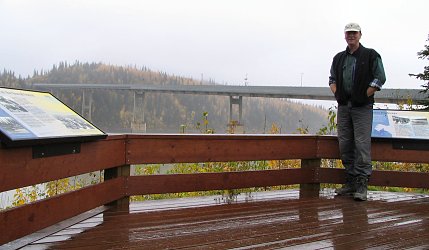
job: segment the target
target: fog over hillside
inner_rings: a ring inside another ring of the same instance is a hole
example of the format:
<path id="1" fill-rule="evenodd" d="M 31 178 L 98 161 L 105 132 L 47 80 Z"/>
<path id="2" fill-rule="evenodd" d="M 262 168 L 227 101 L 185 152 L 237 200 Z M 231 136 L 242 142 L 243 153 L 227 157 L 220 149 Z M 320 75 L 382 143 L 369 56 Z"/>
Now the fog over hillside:
<path id="1" fill-rule="evenodd" d="M 146 132 L 163 133 L 201 133 L 206 128 L 213 129 L 215 133 L 227 133 L 229 114 L 229 96 L 223 96 L 162 93 L 145 93 L 145 103 L 144 120 L 146 124 Z M 75 84 L 79 83 L 106 84 L 148 84 L 171 85 L 184 85 L 217 84 L 212 81 L 203 81 L 190 78 L 172 75 L 165 72 L 156 72 L 145 67 L 127 66 L 117 66 L 100 63 L 89 63 L 75 62 L 71 64 L 66 62 L 62 62 L 49 69 L 41 72 L 35 70 L 32 76 L 26 78 L 18 77 L 11 71 L 4 71 L 1 75 L 1 85 L 18 88 L 27 88 L 31 87 L 30 83 L 60 83 Z M 327 110 L 323 108 L 278 98 L 245 98 L 243 100 L 242 122 L 245 133 L 270 133 L 273 125 L 282 133 L 297 133 L 297 128 L 305 128 L 311 133 L 315 133 L 327 123 Z M 117 133 L 128 133 L 132 131 L 133 109 L 133 104 L 134 93 L 129 91 L 96 90 L 93 94 L 91 121 L 97 126 L 106 132 Z M 55 90 L 54 95 L 78 113 L 82 113 L 82 90 Z M 233 119 L 237 119 L 238 109 L 234 104 Z"/>

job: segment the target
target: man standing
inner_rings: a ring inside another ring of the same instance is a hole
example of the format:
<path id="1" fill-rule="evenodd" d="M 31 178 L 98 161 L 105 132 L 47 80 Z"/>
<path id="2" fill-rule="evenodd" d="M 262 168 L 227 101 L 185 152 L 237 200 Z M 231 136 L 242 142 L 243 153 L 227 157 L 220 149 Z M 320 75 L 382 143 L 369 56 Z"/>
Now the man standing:
<path id="1" fill-rule="evenodd" d="M 372 173 L 371 152 L 371 136 L 373 113 L 374 93 L 381 89 L 386 80 L 384 69 L 380 55 L 373 49 L 365 48 L 360 42 L 362 34 L 360 26 L 356 23 L 350 23 L 345 26 L 344 32 L 347 45 L 346 50 L 338 53 L 333 59 L 330 71 L 329 84 L 331 90 L 335 96 L 338 104 L 337 124 L 339 147 L 342 162 L 345 168 L 346 176 L 346 184 L 341 188 L 336 190 L 337 195 L 353 195 L 354 199 L 363 201 L 367 199 L 367 191 L 368 179 Z"/>

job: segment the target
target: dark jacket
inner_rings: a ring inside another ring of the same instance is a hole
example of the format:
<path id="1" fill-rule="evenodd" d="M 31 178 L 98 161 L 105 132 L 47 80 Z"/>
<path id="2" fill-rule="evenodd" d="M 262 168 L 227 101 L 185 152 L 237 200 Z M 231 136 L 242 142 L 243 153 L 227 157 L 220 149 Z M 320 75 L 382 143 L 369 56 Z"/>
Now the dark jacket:
<path id="1" fill-rule="evenodd" d="M 339 53 L 334 57 L 332 66 L 335 72 L 336 77 L 335 81 L 337 86 L 337 90 L 335 94 L 335 97 L 339 105 L 346 105 L 348 101 L 351 101 L 352 105 L 357 107 L 375 103 L 374 102 L 374 96 L 367 97 L 367 90 L 374 77 L 372 70 L 373 69 L 376 58 L 381 56 L 373 49 L 366 48 L 360 44 L 359 48 L 353 54 L 354 57 L 356 57 L 356 66 L 354 75 L 354 79 L 351 96 L 348 96 L 345 92 L 342 85 L 343 81 L 342 77 L 343 73 L 342 71 L 343 69 L 344 61 L 349 50 L 347 46 L 346 50 Z"/>

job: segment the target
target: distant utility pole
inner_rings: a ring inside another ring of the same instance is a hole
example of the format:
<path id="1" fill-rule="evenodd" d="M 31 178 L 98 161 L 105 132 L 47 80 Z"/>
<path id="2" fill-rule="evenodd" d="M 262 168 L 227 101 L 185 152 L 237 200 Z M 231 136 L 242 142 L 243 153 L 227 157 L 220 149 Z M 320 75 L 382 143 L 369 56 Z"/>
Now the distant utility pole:
<path id="1" fill-rule="evenodd" d="M 246 72 L 246 75 L 244 79 L 244 85 L 247 86 L 248 84 L 248 80 L 247 82 L 248 78 L 247 76 L 248 76 Z"/>
<path id="2" fill-rule="evenodd" d="M 301 73 L 301 88 L 303 85 L 303 77 L 304 73 Z"/>

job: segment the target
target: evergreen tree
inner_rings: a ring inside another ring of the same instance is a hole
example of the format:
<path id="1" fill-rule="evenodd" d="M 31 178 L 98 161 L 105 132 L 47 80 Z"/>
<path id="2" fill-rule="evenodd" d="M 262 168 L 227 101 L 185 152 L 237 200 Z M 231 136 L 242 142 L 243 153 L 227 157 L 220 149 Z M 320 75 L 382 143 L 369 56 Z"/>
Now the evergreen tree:
<path id="1" fill-rule="evenodd" d="M 429 65 L 428 65 L 426 66 L 425 66 L 423 71 L 422 73 L 414 74 L 408 74 L 411 76 L 423 81 L 425 81 L 423 85 L 420 85 L 425 89 L 421 92 L 428 93 L 429 89 Z M 417 53 L 418 57 L 418 58 L 423 60 L 425 59 L 429 60 L 429 44 L 427 44 L 423 47 L 426 48 L 422 50 Z M 426 110 L 429 106 L 429 99 L 419 103 L 426 106 Z M 427 41 L 429 41 L 429 34 L 428 37 Z"/>

